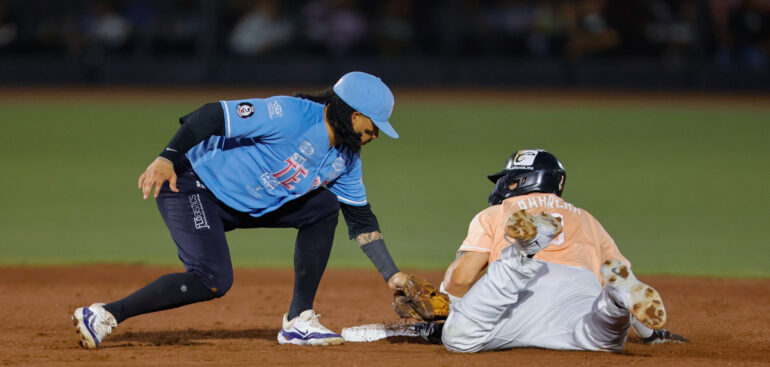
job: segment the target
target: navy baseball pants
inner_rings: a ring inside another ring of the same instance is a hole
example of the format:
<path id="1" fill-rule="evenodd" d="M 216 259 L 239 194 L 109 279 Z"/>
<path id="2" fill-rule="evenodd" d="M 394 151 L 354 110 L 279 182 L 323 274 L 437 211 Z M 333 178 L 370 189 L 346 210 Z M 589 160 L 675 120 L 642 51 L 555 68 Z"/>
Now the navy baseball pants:
<path id="1" fill-rule="evenodd" d="M 295 244 L 294 263 L 295 276 L 294 291 L 289 312 L 289 320 L 303 311 L 312 308 L 315 295 L 329 257 L 338 220 L 339 203 L 335 195 L 323 187 L 285 204 L 278 209 L 257 218 L 231 208 L 217 200 L 198 178 L 189 165 L 189 161 L 183 159 L 177 170 L 177 192 L 170 191 L 168 182 L 164 184 L 156 201 L 161 214 L 178 249 L 178 256 L 185 267 L 187 273 L 167 274 L 123 299 L 104 306 L 119 321 L 140 314 L 171 308 L 224 296 L 233 284 L 233 270 L 225 232 L 238 228 L 298 228 Z"/>

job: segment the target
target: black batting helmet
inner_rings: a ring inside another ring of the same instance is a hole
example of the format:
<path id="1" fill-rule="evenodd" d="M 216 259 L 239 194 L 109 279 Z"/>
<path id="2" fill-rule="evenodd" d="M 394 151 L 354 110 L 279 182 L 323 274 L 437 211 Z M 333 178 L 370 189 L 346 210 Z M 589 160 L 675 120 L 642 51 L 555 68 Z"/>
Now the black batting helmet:
<path id="1" fill-rule="evenodd" d="M 544 150 L 519 150 L 509 157 L 503 170 L 488 176 L 491 181 L 496 184 L 489 197 L 489 205 L 499 205 L 504 199 L 533 192 L 551 193 L 561 196 L 566 178 L 566 172 L 562 163 L 552 154 Z"/>

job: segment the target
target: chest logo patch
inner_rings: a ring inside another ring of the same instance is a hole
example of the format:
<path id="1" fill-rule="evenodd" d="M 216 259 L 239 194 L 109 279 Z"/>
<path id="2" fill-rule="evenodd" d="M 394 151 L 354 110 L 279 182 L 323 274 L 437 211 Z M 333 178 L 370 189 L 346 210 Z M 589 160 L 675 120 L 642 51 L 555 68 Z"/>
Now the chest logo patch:
<path id="1" fill-rule="evenodd" d="M 237 105 L 236 110 L 237 115 L 242 118 L 247 118 L 253 115 L 255 111 L 253 105 L 247 102 L 245 102 Z"/>
<path id="2" fill-rule="evenodd" d="M 313 146 L 310 142 L 305 140 L 300 144 L 299 149 L 302 154 L 306 156 L 310 156 L 313 155 L 314 151 L 314 147 Z"/>

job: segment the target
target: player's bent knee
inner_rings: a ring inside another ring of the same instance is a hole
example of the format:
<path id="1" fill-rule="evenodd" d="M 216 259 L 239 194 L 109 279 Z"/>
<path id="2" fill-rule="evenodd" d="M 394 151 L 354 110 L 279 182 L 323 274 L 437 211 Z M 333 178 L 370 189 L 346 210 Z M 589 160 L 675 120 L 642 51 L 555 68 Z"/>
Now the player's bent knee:
<path id="1" fill-rule="evenodd" d="M 223 296 L 229 291 L 232 286 L 233 282 L 233 273 L 231 272 L 221 276 L 217 278 L 216 285 L 216 289 L 211 289 L 215 292 L 215 297 L 218 298 Z"/>
<path id="2" fill-rule="evenodd" d="M 214 291 L 214 296 L 215 298 L 219 298 L 225 295 L 230 289 L 232 285 L 232 280 L 228 281 L 230 282 L 218 282 L 216 287 L 212 288 L 213 293 Z"/>
<path id="3" fill-rule="evenodd" d="M 191 272 L 198 276 L 204 286 L 212 292 L 212 298 L 219 298 L 225 295 L 230 289 L 233 283 L 233 274 L 232 270 L 223 272 L 215 272 L 203 271 L 196 269 L 192 269 Z"/>
<path id="4" fill-rule="evenodd" d="M 472 353 L 477 352 L 483 349 L 483 345 L 480 338 L 474 337 L 466 331 L 473 329 L 468 327 L 470 321 L 461 314 L 454 311 L 447 320 L 443 328 L 442 337 L 442 343 L 448 351 L 462 353 Z"/>

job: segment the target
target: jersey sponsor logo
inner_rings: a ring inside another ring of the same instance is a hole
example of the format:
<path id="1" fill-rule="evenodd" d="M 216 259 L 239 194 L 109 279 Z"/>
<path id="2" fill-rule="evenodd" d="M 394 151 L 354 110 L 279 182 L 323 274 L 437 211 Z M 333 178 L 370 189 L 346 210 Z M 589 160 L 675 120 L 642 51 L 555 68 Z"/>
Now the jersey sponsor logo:
<path id="1" fill-rule="evenodd" d="M 193 215 L 194 225 L 197 230 L 204 229 L 211 229 L 207 221 L 202 205 L 199 194 L 195 194 L 188 197 Z"/>
<path id="2" fill-rule="evenodd" d="M 295 188 L 294 184 L 298 183 L 308 174 L 308 170 L 302 165 L 306 162 L 306 158 L 302 157 L 300 154 L 296 152 L 285 160 L 286 166 L 282 169 L 272 174 L 273 177 L 283 186 L 290 191 Z"/>
<path id="3" fill-rule="evenodd" d="M 247 118 L 253 115 L 255 111 L 255 110 L 252 104 L 247 102 L 244 102 L 237 105 L 236 110 L 237 115 L 242 118 Z"/>
<path id="4" fill-rule="evenodd" d="M 510 163 L 506 169 L 516 169 L 533 165 L 536 157 L 539 151 L 531 150 L 523 150 L 519 152 Z"/>
<path id="5" fill-rule="evenodd" d="M 273 174 L 266 172 L 261 175 L 260 178 L 262 182 L 263 186 L 269 190 L 273 190 L 278 187 L 279 184 L 280 186 L 280 182 L 275 178 Z"/>
<path id="6" fill-rule="evenodd" d="M 264 188 L 260 187 L 253 187 L 246 185 L 245 187 L 248 192 L 253 196 L 257 198 L 262 198 L 262 195 L 258 192 Z"/>
<path id="7" fill-rule="evenodd" d="M 283 111 L 282 107 L 278 101 L 272 100 L 267 100 L 266 103 L 269 115 L 269 118 L 272 119 L 276 117 L 283 117 Z"/>
<path id="8" fill-rule="evenodd" d="M 340 157 L 338 157 L 338 158 L 334 160 L 332 164 L 332 168 L 337 172 L 342 172 L 345 167 L 345 163 L 346 163 L 344 159 Z"/>
<path id="9" fill-rule="evenodd" d="M 310 156 L 313 155 L 314 151 L 314 147 L 313 146 L 309 141 L 305 140 L 300 144 L 299 149 L 302 154 L 306 156 Z"/>

